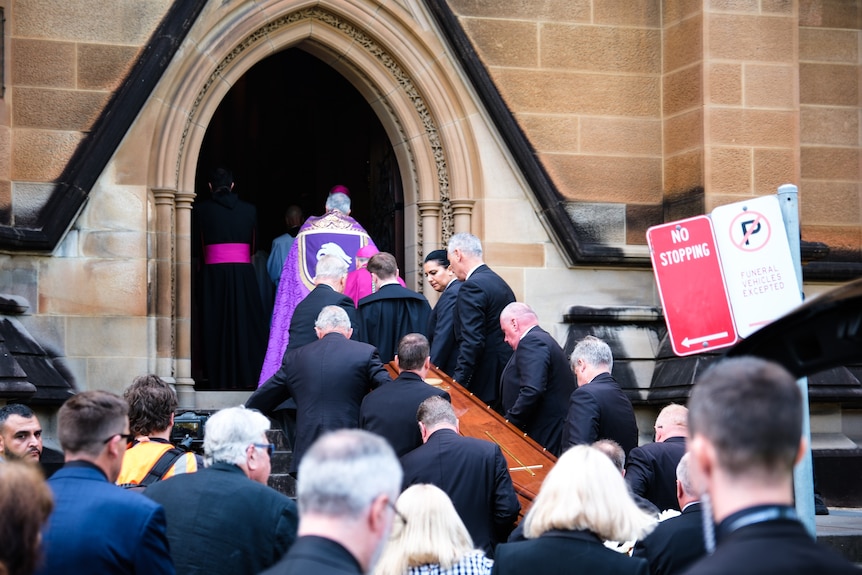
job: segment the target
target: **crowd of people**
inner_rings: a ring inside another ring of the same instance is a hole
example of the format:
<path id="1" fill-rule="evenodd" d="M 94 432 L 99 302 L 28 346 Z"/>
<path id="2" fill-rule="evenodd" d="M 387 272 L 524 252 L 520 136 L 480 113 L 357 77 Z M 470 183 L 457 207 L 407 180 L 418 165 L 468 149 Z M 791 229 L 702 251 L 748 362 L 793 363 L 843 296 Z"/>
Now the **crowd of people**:
<path id="1" fill-rule="evenodd" d="M 459 434 L 458 418 L 446 397 L 434 393 L 420 400 L 414 420 L 422 443 L 400 456 L 389 440 L 391 430 L 380 433 L 345 425 L 321 433 L 298 458 L 296 501 L 267 486 L 274 447 L 269 438 L 272 422 L 258 411 L 243 406 L 221 409 L 207 420 L 204 439 L 205 467 L 190 469 L 195 457 L 177 460 L 165 475 L 143 488 L 144 473 L 126 473 L 127 484 L 117 484 L 132 455 L 138 470 L 163 458 L 158 436 L 172 425 L 176 399 L 170 387 L 153 375 L 136 379 L 123 397 L 99 390 L 80 392 L 59 409 L 58 433 L 67 463 L 46 481 L 37 463 L 42 434 L 35 416 L 20 404 L 0 408 L 0 542 L 0 574 L 104 573 L 432 574 L 547 573 L 689 574 L 716 573 L 859 573 L 852 563 L 817 544 L 797 518 L 793 506 L 792 472 L 806 448 L 802 432 L 802 397 L 794 378 L 783 368 L 766 360 L 746 357 L 720 361 L 697 378 L 688 406 L 670 405 L 661 411 L 655 423 L 658 441 L 637 447 L 626 458 L 623 447 L 609 437 L 565 448 L 515 529 L 520 507 L 499 445 Z M 411 374 L 417 377 L 427 365 L 428 340 L 416 333 L 400 342 Z M 676 501 L 665 498 L 671 480 Z"/>
<path id="2" fill-rule="evenodd" d="M 59 410 L 57 432 L 66 463 L 45 481 L 38 464 L 43 451 L 41 424 L 31 408 L 13 403 L 0 409 L 0 575 L 94 573 L 455 575 L 541 573 L 662 574 L 859 572 L 850 562 L 818 545 L 795 516 L 791 472 L 806 448 L 802 430 L 802 397 L 793 377 L 782 366 L 755 358 L 723 359 L 699 376 L 687 405 L 665 405 L 654 422 L 655 441 L 641 445 L 632 404 L 614 378 L 611 346 L 593 335 L 577 341 L 569 358 L 527 304 L 518 301 L 505 281 L 485 264 L 480 239 L 466 232 L 453 235 L 446 249 L 427 254 L 424 275 L 440 297 L 433 310 L 425 297 L 403 286 L 394 256 L 378 250 L 350 214 L 349 191 L 337 186 L 329 196 L 326 215 L 310 219 L 280 244 L 282 263 L 271 336 L 257 389 L 242 406 L 221 409 L 205 422 L 202 457 L 169 443 L 177 409 L 175 389 L 154 374 L 136 378 L 121 396 L 103 390 L 82 391 L 65 402 Z M 504 452 L 496 442 L 464 436 L 449 393 L 425 382 L 434 364 L 557 458 L 530 507 L 522 509 Z M 273 426 L 282 430 L 292 453 L 289 470 L 296 479 L 296 501 L 269 486 L 274 449 Z M 246 266 L 249 236 L 208 237 L 206 266 Z M 232 179 L 222 174 L 210 215 L 243 207 L 231 198 Z M 230 371 L 228 388 L 247 375 L 251 365 L 222 357 L 210 369 Z M 248 271 L 209 270 L 217 282 L 249 281 Z M 207 345 L 235 345 L 214 331 Z M 393 380 L 385 365 L 392 361 L 398 374 Z M 356 289 L 345 295 L 351 271 Z"/>

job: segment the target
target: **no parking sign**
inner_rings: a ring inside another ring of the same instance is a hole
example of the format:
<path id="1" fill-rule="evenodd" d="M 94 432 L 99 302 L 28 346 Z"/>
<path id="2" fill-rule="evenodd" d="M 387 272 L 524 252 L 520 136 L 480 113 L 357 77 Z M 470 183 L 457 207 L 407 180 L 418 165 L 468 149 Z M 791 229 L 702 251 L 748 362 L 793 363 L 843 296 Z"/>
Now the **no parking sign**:
<path id="1" fill-rule="evenodd" d="M 733 312 L 737 333 L 743 338 L 798 306 L 802 300 L 777 196 L 762 196 L 757 198 L 715 208 L 711 214 L 718 249 L 724 272 L 728 295 Z"/>

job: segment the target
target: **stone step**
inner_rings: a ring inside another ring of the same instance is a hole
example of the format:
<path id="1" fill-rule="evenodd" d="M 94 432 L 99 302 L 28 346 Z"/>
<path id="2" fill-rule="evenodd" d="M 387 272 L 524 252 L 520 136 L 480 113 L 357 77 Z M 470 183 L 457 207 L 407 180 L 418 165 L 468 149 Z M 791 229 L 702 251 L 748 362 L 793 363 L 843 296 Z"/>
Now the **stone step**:
<path id="1" fill-rule="evenodd" d="M 818 542 L 836 551 L 858 565 L 862 565 L 862 508 L 851 508 L 829 507 L 829 515 L 820 515 L 815 517 L 816 532 Z"/>
<path id="2" fill-rule="evenodd" d="M 292 498 L 296 499 L 296 481 L 288 472 L 293 456 L 293 452 L 288 440 L 280 428 L 274 427 L 267 432 L 268 440 L 275 445 L 275 450 L 271 459 L 271 473 L 267 484 L 274 489 Z"/>

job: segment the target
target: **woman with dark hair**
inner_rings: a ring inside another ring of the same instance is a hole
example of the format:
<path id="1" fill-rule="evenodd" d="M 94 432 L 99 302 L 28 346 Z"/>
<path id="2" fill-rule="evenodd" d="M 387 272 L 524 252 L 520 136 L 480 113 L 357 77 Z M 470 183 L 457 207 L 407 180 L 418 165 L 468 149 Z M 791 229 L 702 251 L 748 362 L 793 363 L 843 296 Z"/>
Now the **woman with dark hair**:
<path id="1" fill-rule="evenodd" d="M 53 501 L 51 493 L 38 466 L 27 462 L 10 461 L 0 463 L 0 575 L 29 575 L 35 571 L 41 557 L 41 529 L 53 509 Z"/>
<path id="2" fill-rule="evenodd" d="M 441 294 L 430 316 L 427 333 L 431 348 L 430 354 L 432 363 L 449 375 L 453 373 L 456 365 L 458 352 L 455 340 L 454 323 L 454 313 L 457 296 L 461 283 L 450 269 L 447 251 L 442 249 L 433 251 L 425 258 L 424 269 L 425 276 L 432 288 Z"/>

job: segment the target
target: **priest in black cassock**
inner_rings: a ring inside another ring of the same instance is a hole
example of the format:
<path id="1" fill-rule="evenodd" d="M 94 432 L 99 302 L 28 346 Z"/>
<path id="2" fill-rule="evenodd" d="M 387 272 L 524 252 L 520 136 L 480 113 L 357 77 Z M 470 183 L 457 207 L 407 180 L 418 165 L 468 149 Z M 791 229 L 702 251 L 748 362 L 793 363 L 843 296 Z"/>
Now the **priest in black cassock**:
<path id="1" fill-rule="evenodd" d="M 358 309 L 360 332 L 359 339 L 377 347 L 382 362 L 386 363 L 394 359 L 399 341 L 409 333 L 420 333 L 427 337 L 428 318 L 431 312 L 430 304 L 423 295 L 401 286 L 398 282 L 399 271 L 394 256 L 386 252 L 379 252 L 368 261 L 367 268 L 373 277 L 375 292 L 359 300 Z"/>
<path id="2" fill-rule="evenodd" d="M 256 385 L 265 353 L 268 334 L 268 326 L 251 257 L 255 250 L 256 208 L 251 204 L 241 200 L 233 190 L 234 182 L 230 171 L 220 168 L 214 171 L 210 180 L 211 197 L 195 203 L 193 209 L 197 233 L 202 251 L 203 266 L 201 272 L 201 333 L 205 372 L 207 379 L 206 387 L 212 389 L 253 389 Z"/>

